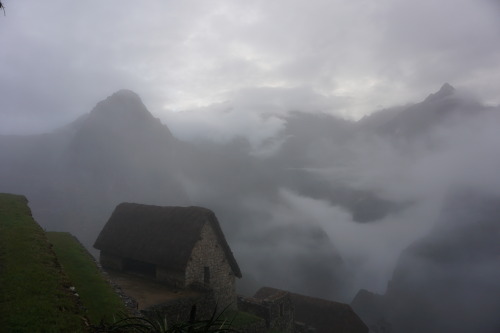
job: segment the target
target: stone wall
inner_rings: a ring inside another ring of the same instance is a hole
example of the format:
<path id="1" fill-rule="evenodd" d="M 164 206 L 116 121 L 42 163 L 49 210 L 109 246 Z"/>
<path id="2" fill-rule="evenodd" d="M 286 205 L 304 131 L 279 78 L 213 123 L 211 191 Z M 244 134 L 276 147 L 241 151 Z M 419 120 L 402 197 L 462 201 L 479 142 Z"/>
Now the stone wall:
<path id="1" fill-rule="evenodd" d="M 238 310 L 241 311 L 250 313 L 264 319 L 267 327 L 269 327 L 270 321 L 271 321 L 269 309 L 262 304 L 259 300 L 253 298 L 238 296 L 237 300 Z"/>
<path id="2" fill-rule="evenodd" d="M 286 292 L 274 297 L 271 299 L 266 299 L 262 300 L 262 304 L 268 308 L 270 321 L 269 327 L 282 332 L 294 332 L 294 310 L 292 302 L 288 292 Z"/>
<path id="3" fill-rule="evenodd" d="M 186 268 L 186 273 L 185 282 L 187 287 L 193 283 L 202 283 L 213 290 L 218 305 L 218 309 L 222 310 L 226 308 L 231 309 L 236 309 L 235 276 L 227 260 L 224 252 L 211 225 L 207 222 L 203 227 L 200 234 L 200 238 L 193 248 L 191 258 Z"/>
<path id="4" fill-rule="evenodd" d="M 282 332 L 294 332 L 294 310 L 289 293 L 285 292 L 270 299 L 264 299 L 264 300 L 239 296 L 238 299 L 238 310 L 251 313 L 265 320 L 266 326 L 267 328 Z"/>
<path id="5" fill-rule="evenodd" d="M 171 325 L 177 323 L 185 323 L 195 319 L 197 321 L 209 319 L 211 317 L 216 306 L 215 298 L 211 291 L 206 291 L 194 296 L 184 297 L 150 307 L 141 311 L 144 316 L 154 319 L 158 319 L 162 321 L 166 318 L 167 322 Z"/>

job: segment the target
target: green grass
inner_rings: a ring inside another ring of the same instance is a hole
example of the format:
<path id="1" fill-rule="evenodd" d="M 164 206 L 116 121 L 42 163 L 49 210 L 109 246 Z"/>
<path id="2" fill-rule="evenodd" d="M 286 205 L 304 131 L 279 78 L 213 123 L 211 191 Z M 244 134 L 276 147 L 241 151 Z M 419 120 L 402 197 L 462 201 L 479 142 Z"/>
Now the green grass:
<path id="1" fill-rule="evenodd" d="M 102 319 L 106 321 L 111 321 L 116 314 L 126 312 L 125 306 L 119 297 L 113 290 L 107 281 L 102 276 L 89 253 L 85 250 L 75 237 L 68 233 L 60 232 L 47 232 L 47 236 L 49 240 L 53 245 L 54 250 L 64 271 L 69 277 L 76 289 L 84 306 L 88 309 L 87 316 L 92 324 L 98 324 Z"/>
<path id="2" fill-rule="evenodd" d="M 88 319 L 91 324 L 98 325 L 101 320 L 111 322 L 117 313 L 126 313 L 126 308 L 118 296 L 100 273 L 92 258 L 75 237 L 68 233 L 54 232 L 45 233 L 33 219 L 25 197 L 8 194 L 0 194 L 0 332 L 83 332 L 88 331 L 84 322 Z M 222 320 L 228 320 L 234 328 L 243 327 L 264 320 L 246 312 L 230 311 L 223 315 Z M 80 297 L 80 301 L 69 291 L 70 286 L 74 286 Z"/>
<path id="3" fill-rule="evenodd" d="M 4 332 L 81 332 L 85 331 L 83 312 L 78 305 L 77 300 L 70 292 L 68 288 L 70 283 L 67 277 L 62 271 L 47 239 L 43 230 L 33 219 L 25 197 L 11 194 L 0 194 L 0 331 Z"/>
<path id="4" fill-rule="evenodd" d="M 222 315 L 223 319 L 225 319 L 231 322 L 231 326 L 237 329 L 239 327 L 244 327 L 251 324 L 261 321 L 263 321 L 263 319 L 255 315 L 245 312 L 240 311 L 236 311 L 232 310 L 234 311 L 228 311 L 223 313 Z"/>

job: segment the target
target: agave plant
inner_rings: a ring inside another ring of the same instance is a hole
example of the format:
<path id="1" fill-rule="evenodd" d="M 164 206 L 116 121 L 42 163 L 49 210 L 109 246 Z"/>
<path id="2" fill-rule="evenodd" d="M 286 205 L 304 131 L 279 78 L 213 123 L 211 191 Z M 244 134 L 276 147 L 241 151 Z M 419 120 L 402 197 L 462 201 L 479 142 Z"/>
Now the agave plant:
<path id="1" fill-rule="evenodd" d="M 228 320 L 224 318 L 223 314 L 225 310 L 217 315 L 217 308 L 215 308 L 210 318 L 205 320 L 199 320 L 180 323 L 169 324 L 165 315 L 160 313 L 148 317 L 132 316 L 124 314 L 120 314 L 118 318 L 111 323 L 106 323 L 102 321 L 98 326 L 92 326 L 93 333 L 108 333 L 112 332 L 127 333 L 211 333 L 239 332 L 232 327 L 232 320 Z"/>

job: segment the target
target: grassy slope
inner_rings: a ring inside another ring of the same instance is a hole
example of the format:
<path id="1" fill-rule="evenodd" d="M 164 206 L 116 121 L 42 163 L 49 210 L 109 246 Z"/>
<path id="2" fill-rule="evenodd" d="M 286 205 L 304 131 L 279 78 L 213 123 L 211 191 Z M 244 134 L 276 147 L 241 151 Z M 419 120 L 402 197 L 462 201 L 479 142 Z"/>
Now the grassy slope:
<path id="1" fill-rule="evenodd" d="M 228 311 L 224 313 L 223 314 L 221 319 L 226 320 L 231 323 L 234 328 L 244 327 L 248 325 L 255 324 L 256 322 L 263 321 L 263 319 L 254 315 L 250 313 L 239 311 Z"/>
<path id="2" fill-rule="evenodd" d="M 84 332 L 83 313 L 77 303 L 77 299 L 68 291 L 69 281 L 62 271 L 42 229 L 33 219 L 25 197 L 7 194 L 0 194 L 0 330 L 8 332 Z"/>
<path id="3" fill-rule="evenodd" d="M 126 312 L 126 308 L 121 300 L 100 273 L 89 253 L 85 250 L 75 237 L 68 233 L 60 232 L 48 232 L 47 237 L 54 247 L 53 248 L 63 269 L 75 286 L 83 304 L 88 310 L 87 316 L 93 324 L 98 324 L 101 319 L 107 321 L 112 320 L 114 315 L 120 312 Z"/>
<path id="4" fill-rule="evenodd" d="M 75 286 L 83 305 L 88 311 L 85 315 L 94 324 L 98 324 L 101 319 L 111 320 L 113 315 L 127 310 L 120 299 L 101 275 L 89 254 L 73 236 L 68 233 L 56 232 L 45 233 L 32 218 L 25 197 L 0 193 L 0 332 L 84 332 L 83 311 L 77 304 L 76 299 L 68 292 L 69 286 Z M 244 312 L 230 311 L 223 316 L 227 320 L 231 321 L 234 327 L 242 327 L 263 319 Z"/>

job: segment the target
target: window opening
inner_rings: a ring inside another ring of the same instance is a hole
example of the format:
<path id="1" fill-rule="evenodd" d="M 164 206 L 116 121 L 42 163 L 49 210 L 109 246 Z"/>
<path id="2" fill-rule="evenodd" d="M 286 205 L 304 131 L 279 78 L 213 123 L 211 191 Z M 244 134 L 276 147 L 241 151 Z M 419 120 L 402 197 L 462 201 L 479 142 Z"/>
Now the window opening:
<path id="1" fill-rule="evenodd" d="M 207 266 L 205 266 L 204 269 L 204 283 L 206 284 L 210 284 L 210 268 Z"/>
<path id="2" fill-rule="evenodd" d="M 197 309 L 196 305 L 193 305 L 190 312 L 190 317 L 189 321 L 192 322 L 194 322 L 196 319 L 196 313 Z"/>

